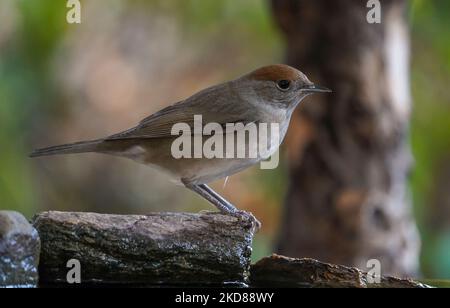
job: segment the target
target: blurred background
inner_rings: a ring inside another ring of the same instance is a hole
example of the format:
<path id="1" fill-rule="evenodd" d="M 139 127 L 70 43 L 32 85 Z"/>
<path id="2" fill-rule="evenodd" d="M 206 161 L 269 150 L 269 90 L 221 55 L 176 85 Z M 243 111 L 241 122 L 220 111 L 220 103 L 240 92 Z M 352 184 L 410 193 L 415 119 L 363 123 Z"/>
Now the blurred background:
<path id="1" fill-rule="evenodd" d="M 56 210 L 143 214 L 155 211 L 188 211 L 213 210 L 211 206 L 187 190 L 173 185 L 156 171 L 127 160 L 92 154 L 65 156 L 32 160 L 27 157 L 33 148 L 106 136 L 133 126 L 144 117 L 207 86 L 237 77 L 255 68 L 272 63 L 284 63 L 288 59 L 285 24 L 274 18 L 276 5 L 268 1 L 250 0 L 237 2 L 232 0 L 140 1 L 108 0 L 82 1 L 82 24 L 66 23 L 66 1 L 42 0 L 38 1 L 2 0 L 0 4 L 0 208 L 20 211 L 30 218 L 38 211 Z M 436 279 L 450 279 L 450 91 L 450 2 L 443 0 L 414 0 L 406 2 L 411 39 L 411 75 L 412 107 L 406 148 L 411 149 L 414 159 L 407 183 L 421 240 L 419 276 Z M 225 187 L 222 182 L 214 183 L 215 189 L 240 208 L 253 212 L 263 225 L 254 242 L 253 259 L 258 259 L 290 243 L 282 230 L 284 207 L 291 201 L 285 194 L 296 189 L 292 182 L 293 170 L 292 154 L 309 132 L 295 124 L 281 152 L 281 165 L 276 170 L 260 170 L 256 167 L 231 177 Z M 315 80 L 320 76 L 313 73 L 311 79 Z M 302 230 L 303 236 L 308 237 L 308 232 Z"/>

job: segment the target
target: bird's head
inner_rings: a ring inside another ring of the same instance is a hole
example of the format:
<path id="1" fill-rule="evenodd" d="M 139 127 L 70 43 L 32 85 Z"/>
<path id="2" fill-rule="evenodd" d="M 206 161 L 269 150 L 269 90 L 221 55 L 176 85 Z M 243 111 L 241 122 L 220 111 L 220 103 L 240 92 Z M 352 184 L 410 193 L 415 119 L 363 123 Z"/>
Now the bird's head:
<path id="1" fill-rule="evenodd" d="M 240 78 L 247 87 L 251 88 L 253 93 L 257 96 L 257 99 L 261 102 L 272 104 L 282 108 L 293 108 L 303 99 L 309 95 L 320 92 L 331 92 L 331 90 L 321 86 L 316 85 L 307 78 L 305 74 L 294 68 L 287 65 L 279 64 L 275 65 L 271 65 L 260 68 Z"/>

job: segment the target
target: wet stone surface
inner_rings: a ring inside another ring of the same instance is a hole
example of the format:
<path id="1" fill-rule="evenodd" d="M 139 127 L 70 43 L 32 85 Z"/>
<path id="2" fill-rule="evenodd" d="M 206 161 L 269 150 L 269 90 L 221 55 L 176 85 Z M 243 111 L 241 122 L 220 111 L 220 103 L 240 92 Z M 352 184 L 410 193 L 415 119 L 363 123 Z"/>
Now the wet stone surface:
<path id="1" fill-rule="evenodd" d="M 60 284 L 67 284 L 67 262 L 73 258 L 80 262 L 80 276 L 81 284 L 88 285 L 95 284 L 106 285 L 111 284 L 140 285 L 214 285 L 231 284 L 240 285 L 247 282 L 250 263 L 251 248 L 255 227 L 254 222 L 240 220 L 235 217 L 213 213 L 154 213 L 147 215 L 119 215 L 65 212 L 46 212 L 36 215 L 33 222 L 41 237 L 42 242 L 41 257 L 39 268 L 41 286 Z"/>
<path id="2" fill-rule="evenodd" d="M 251 284 L 255 287 L 278 287 L 325 288 L 429 288 L 429 286 L 417 281 L 388 276 L 380 276 L 378 281 L 369 279 L 368 274 L 354 267 L 325 263 L 317 260 L 306 258 L 291 258 L 274 254 L 272 256 L 263 258 L 251 266 Z"/>
<path id="3" fill-rule="evenodd" d="M 24 216 L 19 213 L 12 211 L 0 211 L 0 287 L 35 287 L 38 282 L 38 270 L 40 243 L 39 236 L 36 230 L 28 222 Z"/>

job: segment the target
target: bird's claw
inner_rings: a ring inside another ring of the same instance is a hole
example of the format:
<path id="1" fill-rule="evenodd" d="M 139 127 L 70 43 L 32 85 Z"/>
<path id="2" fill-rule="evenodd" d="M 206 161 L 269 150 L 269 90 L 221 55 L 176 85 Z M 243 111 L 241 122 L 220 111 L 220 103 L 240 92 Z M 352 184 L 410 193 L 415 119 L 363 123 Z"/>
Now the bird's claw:
<path id="1" fill-rule="evenodd" d="M 231 213 L 232 216 L 249 221 L 251 221 L 254 225 L 257 232 L 261 227 L 261 223 L 252 213 L 241 210 L 234 211 L 236 212 Z"/>

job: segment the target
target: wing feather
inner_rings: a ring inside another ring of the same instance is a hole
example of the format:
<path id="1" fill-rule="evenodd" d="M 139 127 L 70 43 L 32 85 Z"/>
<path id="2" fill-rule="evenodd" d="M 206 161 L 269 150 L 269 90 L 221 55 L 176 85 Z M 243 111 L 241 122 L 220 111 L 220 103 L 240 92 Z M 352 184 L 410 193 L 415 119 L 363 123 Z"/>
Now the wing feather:
<path id="1" fill-rule="evenodd" d="M 191 128 L 193 133 L 194 121 L 194 115 L 202 115 L 202 119 L 203 125 L 213 122 L 218 123 L 224 127 L 228 123 L 241 123 L 246 124 L 254 121 L 248 119 L 244 119 L 244 112 L 248 110 L 244 104 L 236 106 L 236 104 L 230 104 L 228 99 L 230 91 L 229 84 L 224 84 L 213 88 L 209 88 L 202 91 L 185 100 L 167 107 L 151 115 L 144 119 L 135 127 L 106 138 L 106 140 L 128 139 L 149 138 L 159 138 L 172 136 L 171 131 L 173 126 L 178 123 L 187 123 Z"/>

